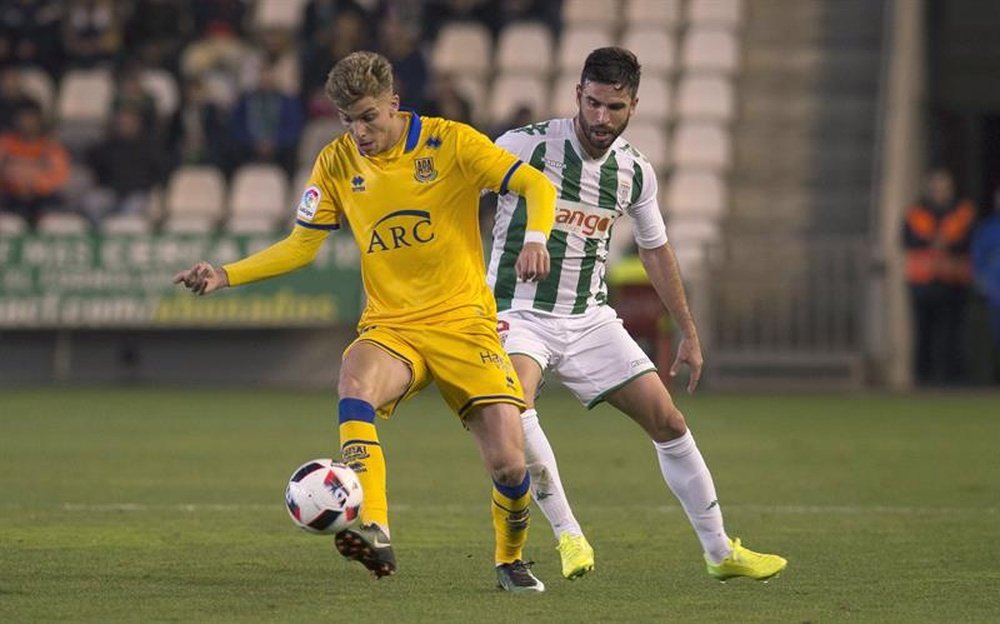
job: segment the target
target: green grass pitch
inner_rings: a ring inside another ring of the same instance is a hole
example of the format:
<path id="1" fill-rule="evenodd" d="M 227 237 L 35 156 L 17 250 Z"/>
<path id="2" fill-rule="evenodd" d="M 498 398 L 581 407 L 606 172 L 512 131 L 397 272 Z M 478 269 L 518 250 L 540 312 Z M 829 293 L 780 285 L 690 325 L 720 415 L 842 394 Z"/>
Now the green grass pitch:
<path id="1" fill-rule="evenodd" d="M 550 390 L 539 405 L 572 501 L 597 554 L 597 571 L 575 583 L 561 579 L 553 537 L 540 513 L 535 513 L 527 554 L 549 589 L 542 595 L 512 596 L 495 589 L 487 483 L 472 440 L 432 390 L 408 403 L 380 430 L 389 465 L 390 508 L 399 574 L 377 582 L 335 554 L 331 539 L 307 534 L 291 525 L 283 505 L 283 488 L 291 470 L 307 459 L 333 455 L 338 442 L 332 393 L 124 389 L 0 389 L 0 622 L 499 622 L 997 622 L 1000 614 L 1000 396 L 964 394 L 784 396 L 707 395 L 679 399 L 715 478 L 729 532 L 758 550 L 780 552 L 791 561 L 785 574 L 766 584 L 738 579 L 722 585 L 705 574 L 697 539 L 659 474 L 651 446 L 638 428 L 606 406 L 588 413 L 560 391 Z"/>

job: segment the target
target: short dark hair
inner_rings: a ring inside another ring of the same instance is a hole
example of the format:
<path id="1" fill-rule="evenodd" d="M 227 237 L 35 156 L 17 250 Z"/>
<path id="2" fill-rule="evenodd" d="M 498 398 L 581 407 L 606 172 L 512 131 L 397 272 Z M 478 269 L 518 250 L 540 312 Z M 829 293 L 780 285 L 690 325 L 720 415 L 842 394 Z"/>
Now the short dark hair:
<path id="1" fill-rule="evenodd" d="M 628 88 L 634 98 L 637 94 L 640 80 L 641 67 L 634 53 L 624 48 L 613 46 L 595 49 L 588 55 L 583 68 L 580 81 L 581 85 L 588 81 L 614 85 L 617 89 Z"/>

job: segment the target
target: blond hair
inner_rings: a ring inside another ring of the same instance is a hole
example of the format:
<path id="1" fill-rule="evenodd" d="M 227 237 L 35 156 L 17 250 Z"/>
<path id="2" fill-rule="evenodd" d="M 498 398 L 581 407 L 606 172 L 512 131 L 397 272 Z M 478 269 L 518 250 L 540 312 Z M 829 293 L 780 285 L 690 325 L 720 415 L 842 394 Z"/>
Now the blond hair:
<path id="1" fill-rule="evenodd" d="M 358 51 L 350 54 L 337 62 L 330 72 L 325 85 L 325 92 L 338 108 L 346 108 L 365 96 L 377 97 L 393 92 L 393 70 L 390 61 L 381 54 L 368 51 Z"/>

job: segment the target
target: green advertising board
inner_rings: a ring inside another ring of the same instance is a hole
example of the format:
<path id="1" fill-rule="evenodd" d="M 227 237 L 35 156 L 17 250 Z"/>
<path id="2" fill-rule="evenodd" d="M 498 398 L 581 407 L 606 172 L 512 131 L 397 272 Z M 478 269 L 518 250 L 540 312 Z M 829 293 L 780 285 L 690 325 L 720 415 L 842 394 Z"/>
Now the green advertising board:
<path id="1" fill-rule="evenodd" d="M 356 323 L 363 303 L 358 251 L 351 236 L 330 236 L 312 264 L 293 273 L 203 297 L 196 296 L 171 282 L 173 274 L 203 259 L 218 265 L 238 259 L 274 243 L 274 237 L 224 235 L 161 235 L 157 236 L 51 235 L 0 236 L 0 329 L 95 328 L 200 328 L 309 327 Z"/>

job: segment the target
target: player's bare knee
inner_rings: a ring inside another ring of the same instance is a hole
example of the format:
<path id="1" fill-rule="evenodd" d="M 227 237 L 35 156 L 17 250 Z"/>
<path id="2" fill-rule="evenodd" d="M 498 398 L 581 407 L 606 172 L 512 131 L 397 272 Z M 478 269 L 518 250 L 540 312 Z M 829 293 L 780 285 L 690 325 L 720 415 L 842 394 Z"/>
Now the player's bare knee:
<path id="1" fill-rule="evenodd" d="M 686 422 L 681 411 L 671 402 L 668 406 L 658 410 L 656 415 L 648 429 L 651 438 L 657 442 L 663 442 L 682 437 L 687 430 Z"/>
<path id="2" fill-rule="evenodd" d="M 513 487 L 520 485 L 523 481 L 526 473 L 526 464 L 522 461 L 514 460 L 502 463 L 489 467 L 492 479 L 501 485 Z"/>

